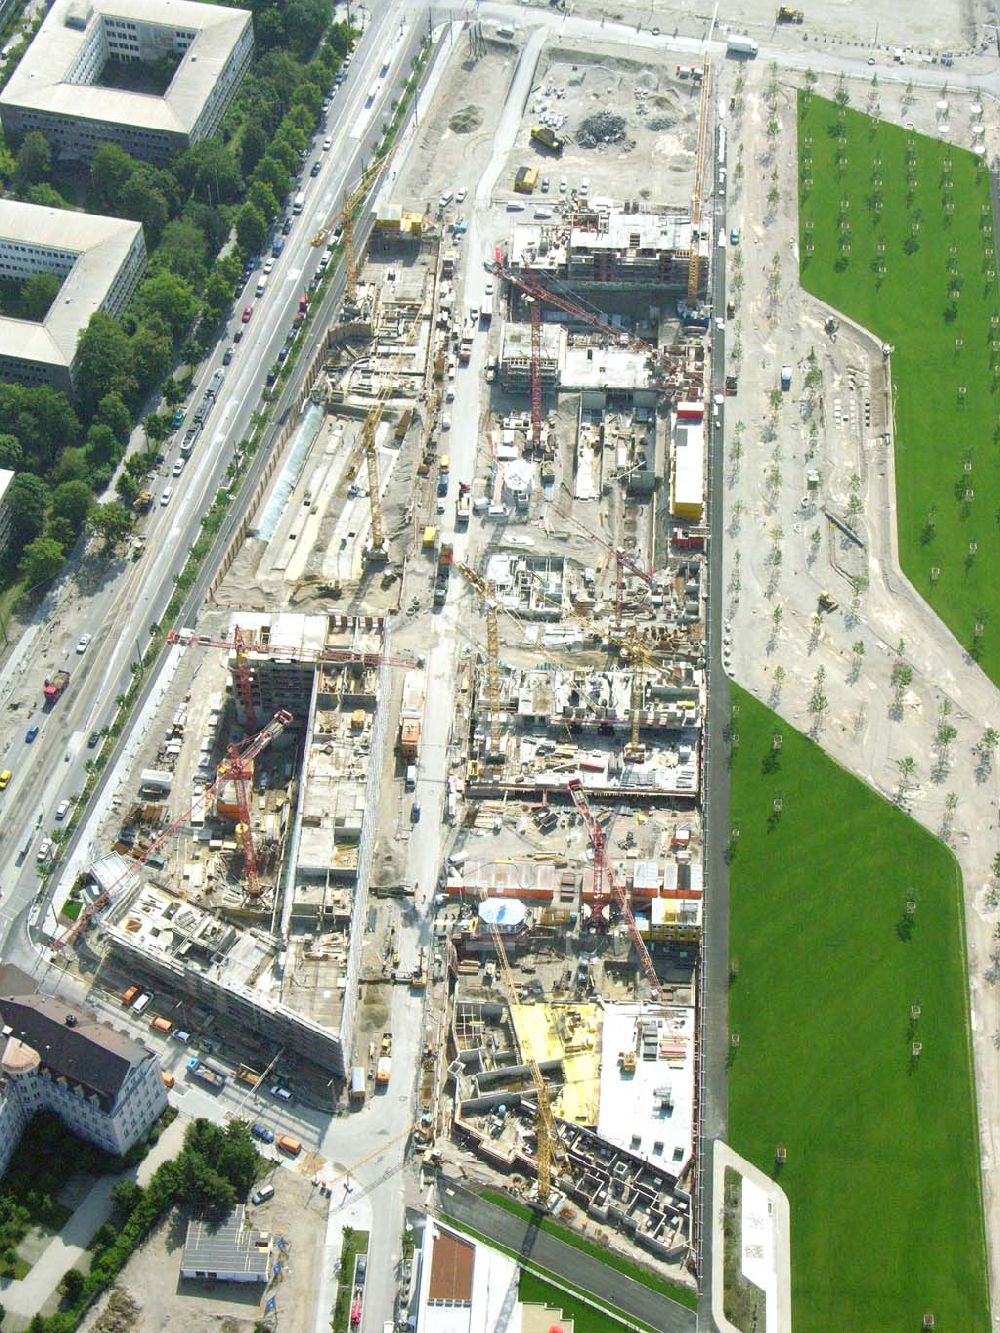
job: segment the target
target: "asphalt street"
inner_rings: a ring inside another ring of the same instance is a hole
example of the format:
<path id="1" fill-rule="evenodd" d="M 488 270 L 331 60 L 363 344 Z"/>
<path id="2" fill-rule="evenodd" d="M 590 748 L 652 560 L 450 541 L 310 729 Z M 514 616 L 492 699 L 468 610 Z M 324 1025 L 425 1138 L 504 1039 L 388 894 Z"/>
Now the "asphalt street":
<path id="1" fill-rule="evenodd" d="M 696 1313 L 609 1267 L 601 1261 L 539 1230 L 528 1222 L 470 1192 L 454 1180 L 442 1177 L 438 1184 L 439 1211 L 459 1224 L 464 1224 L 539 1267 L 563 1277 L 566 1282 L 616 1307 L 624 1314 L 665 1333 L 695 1333 Z"/>

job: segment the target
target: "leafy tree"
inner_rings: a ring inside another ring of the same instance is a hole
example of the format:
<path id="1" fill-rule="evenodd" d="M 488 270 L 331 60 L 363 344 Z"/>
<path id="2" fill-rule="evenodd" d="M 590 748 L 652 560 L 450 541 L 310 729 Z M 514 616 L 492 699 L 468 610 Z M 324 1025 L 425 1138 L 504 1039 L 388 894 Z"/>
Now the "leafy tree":
<path id="1" fill-rule="evenodd" d="M 134 525 L 134 517 L 119 501 L 110 501 L 95 507 L 91 514 L 89 522 L 92 531 L 103 538 L 103 550 L 109 552 L 130 534 Z"/>
<path id="2" fill-rule="evenodd" d="M 130 473 L 126 471 L 121 471 L 116 478 L 115 485 L 116 493 L 124 506 L 131 506 L 141 490 L 138 480 Z"/>
<path id="3" fill-rule="evenodd" d="M 92 412 L 107 393 L 115 392 L 125 401 L 133 401 L 137 392 L 136 370 L 132 346 L 120 324 L 105 312 L 97 311 L 91 317 L 87 327 L 80 336 L 78 352 L 78 394 L 85 411 Z"/>
<path id="4" fill-rule="evenodd" d="M 247 202 L 242 208 L 237 216 L 236 231 L 238 242 L 242 250 L 248 254 L 256 253 L 264 247 L 268 234 L 267 220 L 264 214 L 253 202 Z M 269 189 L 262 182 L 258 182 L 252 189 Z"/>
<path id="5" fill-rule="evenodd" d="M 142 425 L 148 441 L 155 444 L 162 443 L 169 435 L 172 429 L 171 418 L 166 415 L 160 415 L 155 412 L 150 412 L 142 419 Z M 126 466 L 131 472 L 138 463 L 138 472 L 146 471 L 147 461 L 139 454 L 134 454 L 126 461 Z"/>
<path id="6" fill-rule="evenodd" d="M 0 435 L 0 468 L 16 471 L 21 470 L 24 460 L 24 453 L 20 441 L 15 435 L 5 433 Z"/>
<path id="7" fill-rule="evenodd" d="M 16 161 L 16 177 L 19 184 L 23 187 L 48 180 L 51 169 L 51 150 L 48 141 L 40 131 L 32 130 L 26 133 L 17 154 Z"/>
<path id="8" fill-rule="evenodd" d="M 59 1293 L 66 1302 L 72 1306 L 82 1295 L 85 1283 L 85 1276 L 79 1269 L 71 1268 L 62 1276 L 58 1285 Z"/>
<path id="9" fill-rule="evenodd" d="M 119 394 L 110 393 L 101 398 L 94 415 L 95 422 L 108 426 L 121 444 L 126 444 L 130 437 L 132 426 L 132 415 Z"/>
<path id="10" fill-rule="evenodd" d="M 229 238 L 231 223 L 230 210 L 213 207 L 191 198 L 184 206 L 182 220 L 192 223 L 201 231 L 208 255 L 217 254 Z"/>
<path id="11" fill-rule="evenodd" d="M 329 6 L 322 0 L 288 0 L 284 14 L 284 21 L 290 50 L 304 60 L 314 52 L 322 37 L 329 20 Z"/>
<path id="12" fill-rule="evenodd" d="M 105 144 L 98 148 L 92 159 L 90 172 L 91 186 L 96 202 L 102 206 L 113 210 L 118 207 L 122 192 L 131 175 L 135 165 L 134 161 L 126 151 L 114 144 Z"/>
<path id="13" fill-rule="evenodd" d="M 54 516 L 50 515 L 46 524 L 44 536 L 57 542 L 65 550 L 69 550 L 79 536 L 79 531 L 75 530 L 69 520 L 61 516 Z"/>
<path id="14" fill-rule="evenodd" d="M 43 319 L 59 290 L 61 283 L 56 275 L 47 271 L 40 271 L 29 276 L 23 283 L 20 293 L 18 317 L 27 320 L 39 322 Z"/>
<path id="15" fill-rule="evenodd" d="M 283 196 L 288 191 L 290 180 L 290 173 L 297 160 L 297 155 L 292 151 L 292 162 L 286 165 L 269 150 L 268 154 L 259 162 L 253 174 L 255 181 L 261 181 L 270 186 L 276 198 Z"/>
<path id="16" fill-rule="evenodd" d="M 81 448 L 71 447 L 63 450 L 51 474 L 51 481 L 55 486 L 67 481 L 84 480 L 90 483 L 90 470 L 85 449 Z"/>
<path id="17" fill-rule="evenodd" d="M 170 222 L 164 231 L 162 239 L 151 266 L 155 269 L 167 269 L 178 276 L 186 278 L 197 291 L 201 287 L 207 272 L 207 258 L 205 238 L 199 227 L 189 219 L 181 218 Z"/>
<path id="18" fill-rule="evenodd" d="M 136 299 L 137 306 L 143 316 L 158 315 L 170 330 L 174 340 L 178 341 L 189 329 L 197 311 L 198 301 L 188 280 L 167 270 L 160 270 L 144 281 L 139 288 Z"/>
<path id="19" fill-rule="evenodd" d="M 42 207 L 61 209 L 71 209 L 71 204 L 54 186 L 47 182 L 42 182 L 29 186 L 24 192 L 24 198 L 26 202 Z"/>
<path id="20" fill-rule="evenodd" d="M 263 156 L 266 151 L 268 143 L 268 136 L 262 124 L 256 120 L 250 120 L 244 127 L 240 143 L 240 166 L 244 175 L 249 175 Z"/>
<path id="21" fill-rule="evenodd" d="M 94 468 L 106 464 L 114 465 L 121 456 L 121 446 L 109 427 L 95 422 L 88 430 L 86 442 L 86 453 L 89 464 Z"/>
<path id="22" fill-rule="evenodd" d="M 62 567 L 65 559 L 65 549 L 59 542 L 50 537 L 38 536 L 28 543 L 24 550 L 19 567 L 28 588 L 33 588 L 48 581 L 55 576 Z"/>
<path id="23" fill-rule="evenodd" d="M 10 544 L 14 551 L 23 550 L 42 532 L 50 498 L 49 488 L 40 478 L 29 472 L 16 475 L 10 487 L 10 507 L 11 521 Z"/>
<path id="24" fill-rule="evenodd" d="M 278 197 L 270 183 L 259 179 L 253 183 L 248 191 L 248 203 L 245 207 L 251 207 L 258 211 L 264 220 L 266 225 L 275 219 L 279 211 Z"/>
<path id="25" fill-rule="evenodd" d="M 88 484 L 81 480 L 65 481 L 54 489 L 52 496 L 51 509 L 51 517 L 66 519 L 75 535 L 81 531 L 89 515 L 93 502 L 93 495 Z"/>
<path id="26" fill-rule="evenodd" d="M 142 223 L 146 234 L 147 242 L 152 248 L 157 245 L 169 220 L 170 212 L 167 198 L 152 182 L 147 164 L 138 164 L 121 191 L 118 211 L 126 217 Z"/>
<path id="27" fill-rule="evenodd" d="M 136 332 L 131 341 L 131 350 L 135 374 L 139 384 L 145 391 L 160 383 L 170 367 L 173 355 L 170 337 L 151 326 L 142 326 Z"/>
<path id="28" fill-rule="evenodd" d="M 239 168 L 233 156 L 218 138 L 207 138 L 191 146 L 174 162 L 174 171 L 182 185 L 196 198 L 214 206 L 233 202 L 238 199 L 242 186 Z"/>
<path id="29" fill-rule="evenodd" d="M 127 1218 L 135 1209 L 143 1197 L 144 1191 L 131 1177 L 123 1177 L 116 1184 L 112 1192 L 113 1203 L 116 1211 L 121 1217 Z"/>

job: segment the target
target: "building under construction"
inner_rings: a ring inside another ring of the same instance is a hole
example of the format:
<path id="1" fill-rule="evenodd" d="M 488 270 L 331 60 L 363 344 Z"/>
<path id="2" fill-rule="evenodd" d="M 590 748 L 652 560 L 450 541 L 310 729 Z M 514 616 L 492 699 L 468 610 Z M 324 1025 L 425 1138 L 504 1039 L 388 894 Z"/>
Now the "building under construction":
<path id="1" fill-rule="evenodd" d="M 595 286 L 613 286 L 636 293 L 678 293 L 688 289 L 692 231 L 690 214 L 663 209 L 620 207 L 594 204 L 576 208 L 568 218 L 550 222 L 523 222 L 514 224 L 509 247 L 509 267 L 521 274 L 529 271 L 544 283 L 552 279 L 574 290 L 584 291 Z"/>
<path id="2" fill-rule="evenodd" d="M 235 718 L 241 728 L 254 732 L 274 712 L 283 722 L 285 748 L 274 752 L 258 743 L 256 765 L 241 775 L 252 795 L 242 794 L 224 760 L 211 790 L 215 804 L 196 801 L 197 815 L 176 826 L 169 857 L 130 871 L 122 892 L 114 894 L 103 923 L 112 948 L 169 988 L 252 1033 L 343 1075 L 349 1063 L 376 825 L 378 779 L 386 751 L 384 703 L 388 698 L 388 629 L 378 617 L 240 613 L 220 641 L 185 634 L 189 652 L 225 649 Z M 250 895 L 246 878 L 247 836 L 253 840 L 261 891 Z"/>

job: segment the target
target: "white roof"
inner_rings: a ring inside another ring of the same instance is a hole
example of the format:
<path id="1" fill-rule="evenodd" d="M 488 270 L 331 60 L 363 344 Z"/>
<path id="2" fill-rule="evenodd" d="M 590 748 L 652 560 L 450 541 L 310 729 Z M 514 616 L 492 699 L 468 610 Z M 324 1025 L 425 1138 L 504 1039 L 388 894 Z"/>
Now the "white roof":
<path id="1" fill-rule="evenodd" d="M 191 132 L 232 52 L 252 17 L 250 11 L 180 0 L 56 0 L 0 97 L 1 103 L 67 117 L 130 125 L 168 133 L 186 134 Z M 163 97 L 65 81 L 85 45 L 106 17 L 143 24 L 196 31 L 195 36 Z"/>
<path id="2" fill-rule="evenodd" d="M 53 248 L 79 254 L 43 321 L 39 323 L 0 316 L 0 355 L 60 366 L 70 366 L 76 354 L 79 337 L 94 312 L 100 308 L 129 255 L 137 234 L 143 231 L 139 222 L 45 207 L 0 198 L 0 240 Z"/>
<path id="3" fill-rule="evenodd" d="M 671 499 L 673 507 L 688 505 L 702 506 L 704 502 L 704 427 L 701 421 L 677 420 L 674 433 L 674 456 L 675 460 L 672 495 Z"/>
<path id="4" fill-rule="evenodd" d="M 15 475 L 13 471 L 6 469 L 0 469 L 0 504 L 2 504 L 6 496 L 8 490 L 14 479 Z"/>

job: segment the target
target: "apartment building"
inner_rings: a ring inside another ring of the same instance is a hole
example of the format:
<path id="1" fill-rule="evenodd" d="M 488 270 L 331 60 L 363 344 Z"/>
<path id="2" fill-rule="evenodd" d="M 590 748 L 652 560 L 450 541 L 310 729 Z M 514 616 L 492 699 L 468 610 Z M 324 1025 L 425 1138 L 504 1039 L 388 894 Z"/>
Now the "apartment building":
<path id="1" fill-rule="evenodd" d="M 122 1156 L 149 1131 L 168 1103 L 157 1056 L 141 1043 L 99 1021 L 92 1012 L 34 991 L 31 979 L 14 967 L 2 966 L 0 975 L 0 1173 L 6 1170 L 25 1126 L 38 1111 L 56 1112 L 72 1131 L 109 1153 Z"/>
<path id="2" fill-rule="evenodd" d="M 29 129 L 44 132 L 56 154 L 64 159 L 88 159 L 103 143 L 116 143 L 132 155 L 159 162 L 216 131 L 251 62 L 253 47 L 252 15 L 249 11 L 184 0 L 56 0 L 0 98 L 0 121 L 8 140 L 18 141 Z M 168 56 L 180 61 L 163 96 L 100 85 L 101 73 L 110 61 L 151 64 Z"/>
<path id="3" fill-rule="evenodd" d="M 141 223 L 44 207 L 0 198 L 0 277 L 23 280 L 41 271 L 53 272 L 63 284 L 45 317 L 39 323 L 0 315 L 0 378 L 31 384 L 47 383 L 70 394 L 73 389 L 79 338 L 94 311 L 101 310 L 116 316 L 129 304 L 146 268 L 146 252 Z"/>

